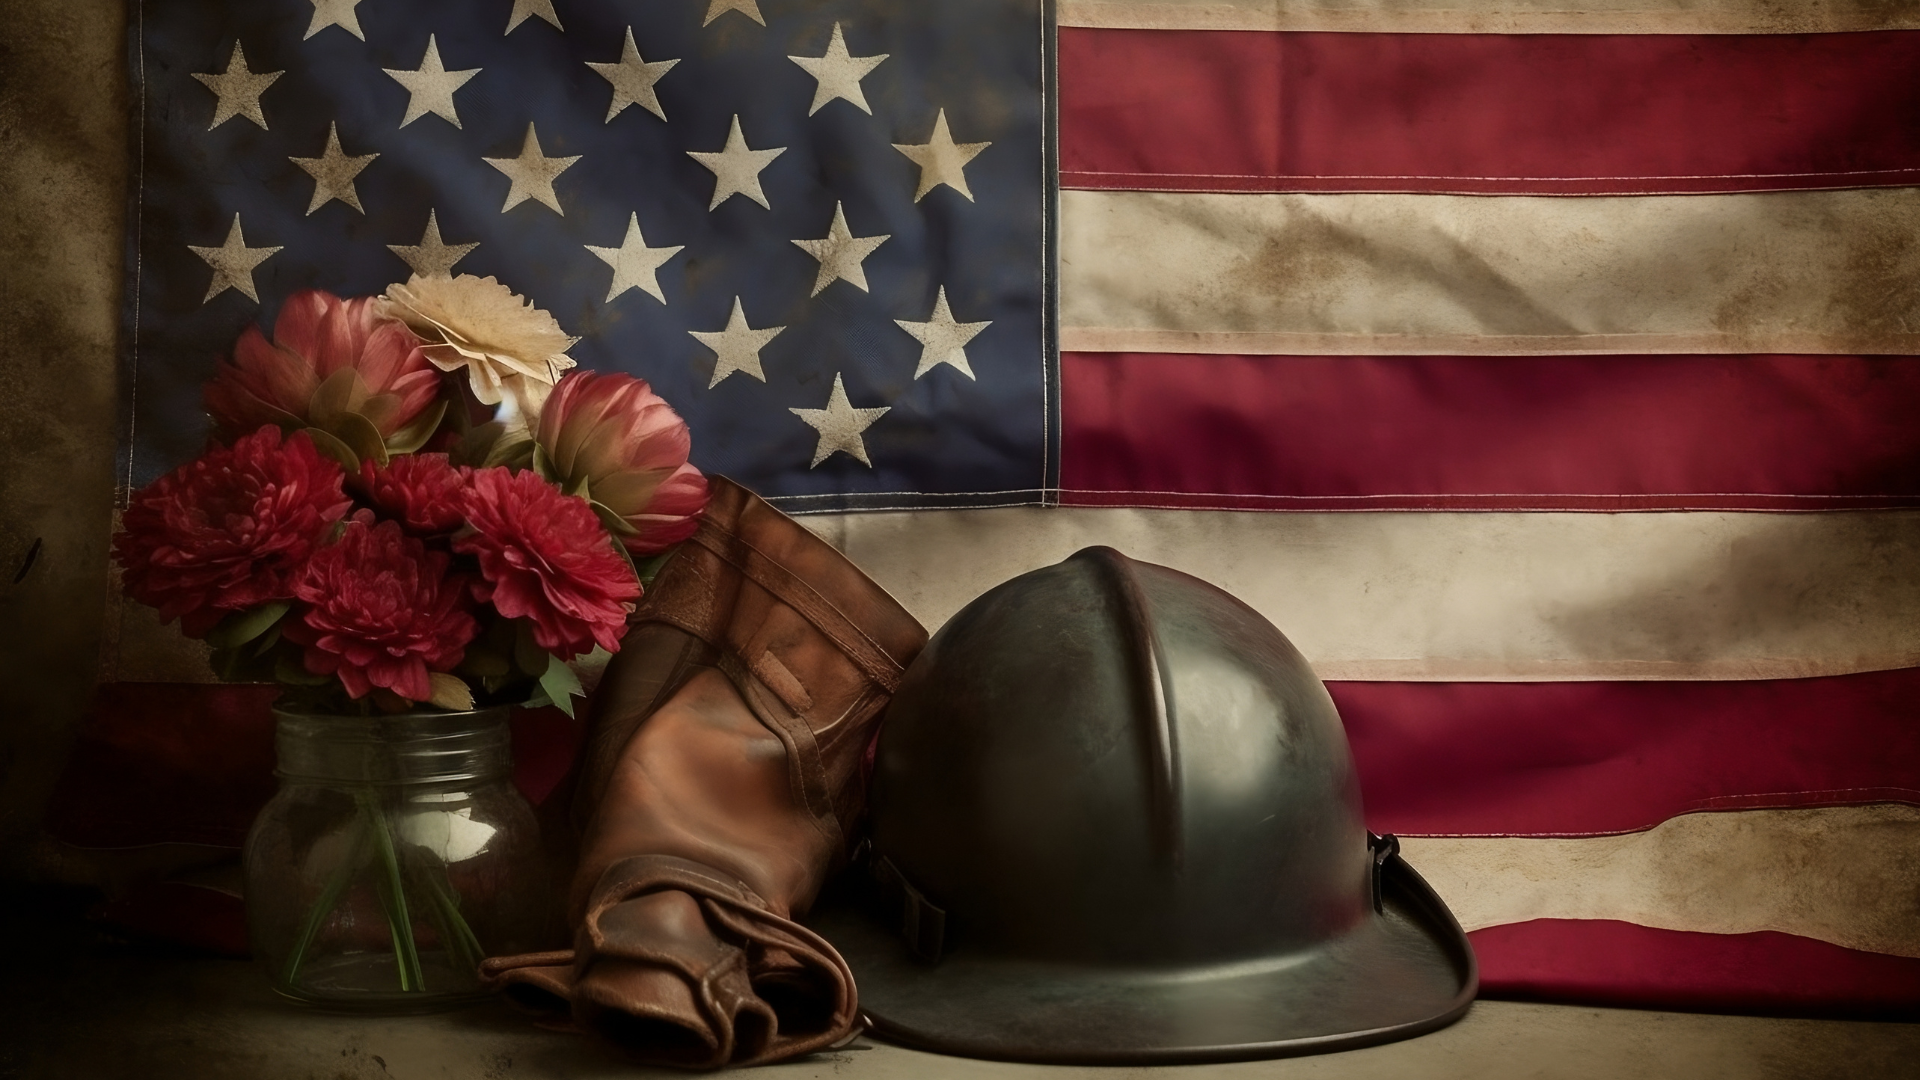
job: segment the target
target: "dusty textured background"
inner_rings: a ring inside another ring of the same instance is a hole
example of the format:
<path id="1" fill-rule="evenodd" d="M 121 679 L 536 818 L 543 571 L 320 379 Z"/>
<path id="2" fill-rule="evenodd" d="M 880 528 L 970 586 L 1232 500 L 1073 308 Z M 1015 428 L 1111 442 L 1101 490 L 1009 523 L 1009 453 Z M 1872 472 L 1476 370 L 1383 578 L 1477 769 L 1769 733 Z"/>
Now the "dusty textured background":
<path id="1" fill-rule="evenodd" d="M 532 1031 L 496 1007 L 438 1018 L 359 1020 L 302 1012 L 277 1005 L 244 964 L 129 952 L 7 897 L 6 881 L 43 872 L 30 840 L 99 664 L 113 486 L 115 359 L 127 152 L 122 0 L 0 0 L 0 465 L 0 839 L 0 1015 L 17 1024 L 0 1037 L 0 1080 L 18 1077 L 245 1077 L 630 1076 L 636 1074 L 583 1043 Z M 1426 1039 L 1340 1055 L 1185 1072 L 1218 1077 L 1537 1076 L 1813 1077 L 1920 1075 L 1920 1025 L 1790 1021 L 1489 1002 L 1458 1027 Z M 937 1058 L 864 1045 L 782 1069 L 790 1077 L 913 1075 L 992 1078 L 1095 1074 Z"/>
<path id="2" fill-rule="evenodd" d="M 127 83 L 122 62 L 124 16 L 120 0 L 0 0 L 0 464 L 0 761 L 0 875 L 17 872 L 97 668 L 112 497 L 115 366 L 122 223 L 127 169 Z"/>

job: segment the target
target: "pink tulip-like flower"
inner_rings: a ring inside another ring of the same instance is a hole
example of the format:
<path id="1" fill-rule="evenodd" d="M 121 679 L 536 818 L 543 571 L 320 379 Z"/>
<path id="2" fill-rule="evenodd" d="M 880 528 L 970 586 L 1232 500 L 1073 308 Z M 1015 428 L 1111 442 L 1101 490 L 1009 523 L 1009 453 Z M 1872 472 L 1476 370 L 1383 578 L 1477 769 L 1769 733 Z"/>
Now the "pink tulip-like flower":
<path id="1" fill-rule="evenodd" d="M 340 370 L 356 371 L 369 397 L 353 406 L 387 438 L 421 416 L 439 395 L 442 377 L 424 354 L 421 341 L 402 321 L 385 315 L 379 297 L 364 297 L 347 300 L 322 291 L 305 290 L 287 298 L 277 317 L 271 344 L 257 327 L 249 326 L 237 340 L 232 358 L 224 360 L 203 390 L 203 400 L 222 438 L 229 441 L 271 423 L 291 430 L 313 424 L 312 399 L 323 382 Z"/>
<path id="2" fill-rule="evenodd" d="M 702 473 L 688 462 L 690 435 L 684 420 L 642 380 L 623 374 L 574 371 L 562 377 L 541 410 L 535 434 L 564 491 L 584 493 L 632 528 L 617 537 L 636 554 L 653 554 L 693 534 L 708 501 L 708 485 Z"/>

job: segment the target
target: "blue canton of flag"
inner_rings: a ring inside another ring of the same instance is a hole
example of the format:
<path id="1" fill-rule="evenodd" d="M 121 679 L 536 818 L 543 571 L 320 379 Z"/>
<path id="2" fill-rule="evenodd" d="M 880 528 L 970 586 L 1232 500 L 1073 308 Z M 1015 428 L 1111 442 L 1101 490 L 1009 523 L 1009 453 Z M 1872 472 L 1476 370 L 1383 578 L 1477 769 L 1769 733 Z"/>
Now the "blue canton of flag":
<path id="1" fill-rule="evenodd" d="M 140 115 L 138 166 L 129 231 L 125 482 L 137 487 L 194 456 L 205 435 L 199 387 L 248 322 L 268 324 L 281 298 L 308 286 L 350 296 L 376 293 L 416 272 L 490 275 L 556 316 L 580 365 L 644 377 L 689 420 L 697 466 L 729 475 L 794 510 L 1031 503 L 1056 484 L 1047 17 L 1039 0 L 209 0 L 137 4 L 130 33 Z"/>

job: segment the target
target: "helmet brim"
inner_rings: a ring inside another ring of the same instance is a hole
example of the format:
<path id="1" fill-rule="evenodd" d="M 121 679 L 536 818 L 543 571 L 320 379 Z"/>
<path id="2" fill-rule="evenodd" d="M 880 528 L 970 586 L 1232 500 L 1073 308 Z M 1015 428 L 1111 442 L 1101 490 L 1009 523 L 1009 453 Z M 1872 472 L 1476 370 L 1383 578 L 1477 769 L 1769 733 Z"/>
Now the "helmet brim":
<path id="1" fill-rule="evenodd" d="M 1396 854 L 1382 867 L 1382 909 L 1342 936 L 1300 952 L 1202 966 L 1146 969 L 1036 961 L 970 952 L 962 939 L 935 965 L 916 959 L 894 927 L 870 904 L 846 896 L 824 903 L 806 922 L 840 949 L 854 972 L 862 1008 L 874 1033 L 900 1045 L 967 1057 L 1056 1064 L 1183 1064 L 1292 1056 L 1359 1047 L 1409 1038 L 1450 1024 L 1467 1011 L 1478 988 L 1477 964 L 1465 934 L 1432 889 Z"/>

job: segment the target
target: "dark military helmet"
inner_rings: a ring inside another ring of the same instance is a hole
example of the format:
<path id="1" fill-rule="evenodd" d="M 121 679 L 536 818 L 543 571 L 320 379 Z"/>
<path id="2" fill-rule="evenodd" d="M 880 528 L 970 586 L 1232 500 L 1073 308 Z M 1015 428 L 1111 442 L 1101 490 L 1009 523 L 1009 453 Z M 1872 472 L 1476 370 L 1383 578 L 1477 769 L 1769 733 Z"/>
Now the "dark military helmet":
<path id="1" fill-rule="evenodd" d="M 1387 839 L 1368 834 L 1345 732 L 1331 699 L 1304 659 L 1270 622 L 1226 592 L 1180 572 L 1095 547 L 991 589 L 954 616 L 913 663 L 890 707 L 877 750 L 871 805 L 871 877 L 865 896 L 823 905 L 813 921 L 848 957 L 870 1022 L 883 1037 L 935 1051 L 1013 1060 L 1098 1063 L 1176 1063 L 1300 1054 L 1390 1041 L 1441 1027 L 1465 1013 L 1478 986 L 1474 955 L 1454 918 Z"/>

